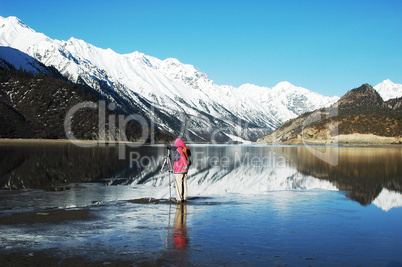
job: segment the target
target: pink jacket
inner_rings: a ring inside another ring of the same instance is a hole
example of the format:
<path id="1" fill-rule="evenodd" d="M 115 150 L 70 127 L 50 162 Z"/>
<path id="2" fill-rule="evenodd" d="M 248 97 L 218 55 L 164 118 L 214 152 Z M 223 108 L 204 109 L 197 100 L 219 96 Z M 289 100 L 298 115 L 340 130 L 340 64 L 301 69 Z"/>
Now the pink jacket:
<path id="1" fill-rule="evenodd" d="M 191 164 L 189 158 L 187 161 L 187 159 L 183 152 L 183 148 L 189 149 L 184 143 L 182 139 L 179 138 L 175 140 L 174 146 L 178 148 L 174 151 L 173 155 L 173 159 L 174 163 L 173 164 L 173 172 L 176 173 L 187 173 L 188 171 L 189 165 Z"/>

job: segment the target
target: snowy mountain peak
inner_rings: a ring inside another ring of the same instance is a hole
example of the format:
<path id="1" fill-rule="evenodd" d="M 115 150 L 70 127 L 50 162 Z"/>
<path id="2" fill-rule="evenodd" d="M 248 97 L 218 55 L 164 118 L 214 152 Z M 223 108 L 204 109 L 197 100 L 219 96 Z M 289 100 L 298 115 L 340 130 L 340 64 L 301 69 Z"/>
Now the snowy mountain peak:
<path id="1" fill-rule="evenodd" d="M 22 21 L 15 17 L 9 17 L 5 18 L 0 16 L 0 45 L 5 46 L 9 46 L 25 52 L 26 48 L 42 42 L 52 40 L 42 33 L 38 33 L 22 22 Z"/>
<path id="2" fill-rule="evenodd" d="M 78 45 L 83 46 L 81 45 L 86 45 L 89 43 L 87 43 L 83 40 L 75 38 L 76 37 L 70 37 L 72 38 L 68 39 L 67 43 L 71 45 Z"/>
<path id="3" fill-rule="evenodd" d="M 285 81 L 282 81 L 278 83 L 275 87 L 284 88 L 295 87 L 294 85 L 289 82 Z"/>
<path id="4" fill-rule="evenodd" d="M 383 89 L 384 88 L 393 88 L 397 85 L 390 80 L 391 79 L 387 79 L 378 84 L 373 88 L 377 88 L 376 87 Z"/>
<path id="5" fill-rule="evenodd" d="M 22 31 L 20 30 L 29 31 L 35 33 L 37 33 L 18 18 L 14 16 L 10 16 L 6 18 L 0 16 L 0 28 L 6 29 L 10 33 L 14 32 L 15 31 Z"/>
<path id="6" fill-rule="evenodd" d="M 389 79 L 387 79 L 382 82 L 383 84 L 394 85 L 394 83 Z"/>
<path id="7" fill-rule="evenodd" d="M 5 18 L 1 16 L 0 17 L 0 23 L 1 23 L 3 27 L 5 23 L 16 24 L 22 27 L 30 29 L 32 29 L 24 23 L 18 18 L 14 16 L 10 16 L 6 18 Z"/>
<path id="8" fill-rule="evenodd" d="M 166 64 L 178 66 L 182 64 L 181 63 L 178 59 L 174 58 L 168 58 L 166 59 L 162 62 L 168 63 Z"/>
<path id="9" fill-rule="evenodd" d="M 393 83 L 390 79 L 387 79 L 373 87 L 375 88 L 374 89 L 380 94 L 384 101 L 388 101 L 387 100 L 399 97 L 402 97 L 402 84 L 397 84 Z"/>
<path id="10" fill-rule="evenodd" d="M 143 58 L 147 56 L 145 54 L 138 51 L 133 51 L 135 52 L 132 52 L 128 54 L 125 55 L 132 58 Z"/>
<path id="11" fill-rule="evenodd" d="M 317 93 L 313 92 L 310 90 L 302 87 L 296 86 L 286 81 L 282 81 L 273 87 L 273 90 L 277 92 L 281 92 L 287 94 L 293 94 L 295 93 L 300 95 L 301 94 L 315 94 L 320 95 Z"/>

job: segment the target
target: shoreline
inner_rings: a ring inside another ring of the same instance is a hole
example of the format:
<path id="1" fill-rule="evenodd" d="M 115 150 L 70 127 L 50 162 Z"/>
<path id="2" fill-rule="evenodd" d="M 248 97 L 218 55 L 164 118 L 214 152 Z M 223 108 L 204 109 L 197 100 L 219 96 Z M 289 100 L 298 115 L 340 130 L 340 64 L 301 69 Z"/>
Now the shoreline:
<path id="1" fill-rule="evenodd" d="M 349 135 L 342 135 L 336 136 L 330 139 L 319 140 L 309 139 L 293 139 L 282 142 L 268 142 L 263 140 L 250 143 L 253 145 L 265 145 L 269 146 L 276 145 L 291 146 L 295 145 L 300 146 L 306 145 L 311 146 L 328 146 L 351 147 L 376 147 L 380 146 L 395 147 L 402 147 L 402 137 L 389 137 L 377 136 L 370 134 L 353 134 Z M 0 146 L 3 145 L 72 145 L 92 147 L 93 146 L 103 146 L 126 145 L 158 145 L 165 144 L 165 142 L 150 143 L 146 143 L 127 141 L 94 140 L 79 140 L 57 139 L 22 139 L 0 138 Z M 225 143 L 203 143 L 195 142 L 190 144 L 213 145 L 225 145 Z M 246 144 L 238 144 L 242 146 Z"/>
<path id="2" fill-rule="evenodd" d="M 333 137 L 329 139 L 315 140 L 317 139 L 304 139 L 300 138 L 296 139 L 292 139 L 282 142 L 268 142 L 264 140 L 257 142 L 259 144 L 274 145 L 292 145 L 325 146 L 353 147 L 362 147 L 360 146 L 369 147 L 376 147 L 380 146 L 395 147 L 402 147 L 402 137 L 391 137 L 379 136 L 371 134 L 362 134 L 354 133 L 356 134 L 342 135 L 338 135 Z"/>
<path id="3" fill-rule="evenodd" d="M 120 141 L 98 140 L 79 140 L 57 139 L 20 139 L 4 138 L 0 138 L 0 145 L 5 144 L 43 144 L 56 145 L 61 144 L 82 145 L 109 145 L 114 144 L 112 145 L 129 144 L 134 144 L 138 145 L 143 143 L 138 142 L 124 141 Z"/>

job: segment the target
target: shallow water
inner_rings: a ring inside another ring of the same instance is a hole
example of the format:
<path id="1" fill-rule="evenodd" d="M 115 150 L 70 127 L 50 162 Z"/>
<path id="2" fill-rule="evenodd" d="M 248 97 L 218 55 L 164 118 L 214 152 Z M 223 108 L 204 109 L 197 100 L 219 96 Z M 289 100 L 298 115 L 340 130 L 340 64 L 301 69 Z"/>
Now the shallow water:
<path id="1" fill-rule="evenodd" d="M 15 158 L 22 157 L 18 150 L 24 155 L 25 163 L 5 174 L 2 169 L 2 178 L 13 173 L 22 177 L 26 173 L 42 177 L 59 170 L 63 175 L 69 159 L 72 166 L 85 166 L 82 181 L 101 181 L 97 183 L 70 183 L 51 191 L 40 189 L 0 193 L 1 219 L 14 213 L 35 212 L 42 214 L 52 210 L 89 208 L 91 217 L 80 220 L 66 220 L 61 223 L 15 223 L 1 225 L 0 254 L 20 253 L 31 256 L 41 251 L 62 259 L 81 257 L 88 261 L 103 261 L 124 260 L 137 264 L 176 265 L 314 265 L 352 265 L 375 266 L 402 265 L 402 230 L 399 225 L 402 220 L 401 170 L 402 152 L 401 148 L 310 148 L 322 153 L 314 155 L 308 148 L 296 147 L 234 146 L 193 146 L 193 163 L 188 182 L 190 199 L 187 204 L 177 205 L 166 202 L 155 204 L 132 200 L 145 198 L 166 199 L 174 195 L 174 186 L 169 187 L 169 173 L 165 171 L 158 175 L 167 150 L 162 145 L 127 149 L 125 160 L 118 160 L 118 148 L 92 148 L 84 150 L 72 147 L 20 148 L 7 147 L 7 151 L 13 151 Z M 74 170 L 71 177 L 63 177 L 68 181 L 76 179 Z M 41 165 L 41 170 L 31 171 L 32 166 Z M 90 169 L 99 167 L 106 171 L 101 172 Z M 130 160 L 130 152 L 137 153 Z M 85 164 L 79 165 L 84 157 Z"/>

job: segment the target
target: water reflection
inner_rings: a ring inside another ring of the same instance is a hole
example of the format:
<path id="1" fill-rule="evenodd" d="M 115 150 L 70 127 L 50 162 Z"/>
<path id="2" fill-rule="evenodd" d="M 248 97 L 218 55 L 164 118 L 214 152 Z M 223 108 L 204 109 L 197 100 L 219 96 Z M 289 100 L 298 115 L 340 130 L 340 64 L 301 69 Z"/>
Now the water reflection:
<path id="1" fill-rule="evenodd" d="M 174 224 L 173 239 L 173 246 L 175 253 L 175 266 L 187 266 L 188 264 L 187 253 L 188 243 L 187 228 L 186 224 L 187 216 L 187 203 L 183 203 L 176 206 L 176 212 Z"/>
<path id="2" fill-rule="evenodd" d="M 64 184 L 88 182 L 99 182 L 106 178 L 113 178 L 108 180 L 109 185 L 126 183 L 129 178 L 137 175 L 144 169 L 158 164 L 149 161 L 161 153 L 157 152 L 164 147 L 156 147 L 146 146 L 133 148 L 126 150 L 126 154 L 122 159 L 119 158 L 120 146 L 100 146 L 83 148 L 71 144 L 43 145 L 25 143 L 21 144 L 0 145 L 0 188 L 5 189 L 21 189 L 25 188 L 34 189 L 44 189 L 51 190 L 60 189 L 60 185 Z M 139 164 L 134 164 L 130 165 L 130 151 L 134 151 L 142 156 L 143 161 Z"/>
<path id="3" fill-rule="evenodd" d="M 402 193 L 402 149 L 392 147 L 362 148 L 342 147 L 336 148 L 332 147 L 314 148 L 322 152 L 327 151 L 330 153 L 335 150 L 338 158 L 338 164 L 333 165 L 315 156 L 303 147 L 282 147 L 275 150 L 286 157 L 290 165 L 294 167 L 301 173 L 313 176 L 322 180 L 330 181 L 340 190 L 351 191 L 347 196 L 363 205 L 368 205 L 385 189 L 396 192 Z"/>
<path id="4" fill-rule="evenodd" d="M 336 164 L 327 161 L 325 157 L 319 158 L 304 147 L 236 146 L 211 145 L 191 145 L 193 158 L 188 180 L 189 195 L 194 196 L 220 195 L 229 193 L 258 194 L 280 190 L 307 190 L 311 189 L 340 190 L 348 191 L 347 197 L 365 206 L 375 201 L 388 208 L 392 196 L 394 205 L 402 205 L 402 148 L 398 147 L 359 148 L 353 147 L 314 147 L 318 152 L 336 157 Z M 60 184 L 91 182 L 99 182 L 109 185 L 133 185 L 150 186 L 155 182 L 167 151 L 164 145 L 136 147 L 126 149 L 124 159 L 120 159 L 119 147 L 102 147 L 82 148 L 71 145 L 0 145 L 0 187 L 8 189 L 25 188 L 60 189 Z M 169 197 L 168 175 L 166 171 L 157 187 L 155 197 L 164 198 Z"/>
<path id="5" fill-rule="evenodd" d="M 183 203 L 182 204 L 176 205 L 176 211 L 174 227 L 173 239 L 173 243 L 174 247 L 181 250 L 182 249 L 186 249 L 188 240 L 187 235 L 186 223 L 187 213 L 187 204 Z"/>

